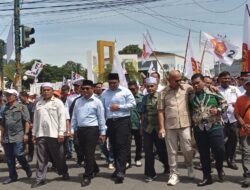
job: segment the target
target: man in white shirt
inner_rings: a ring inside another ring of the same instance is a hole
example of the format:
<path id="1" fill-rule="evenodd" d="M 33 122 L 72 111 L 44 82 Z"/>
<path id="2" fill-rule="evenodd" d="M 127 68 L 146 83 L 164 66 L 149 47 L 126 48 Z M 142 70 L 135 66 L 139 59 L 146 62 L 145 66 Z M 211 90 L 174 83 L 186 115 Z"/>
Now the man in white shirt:
<path id="1" fill-rule="evenodd" d="M 37 148 L 37 159 L 36 178 L 36 182 L 31 186 L 32 188 L 40 186 L 45 184 L 45 180 L 47 168 L 49 157 L 51 157 L 56 166 L 59 175 L 62 175 L 63 180 L 69 180 L 68 168 L 66 164 L 66 159 L 64 155 L 64 148 L 63 144 L 64 138 L 64 134 L 66 131 L 66 115 L 64 106 L 63 102 L 59 99 L 53 96 L 53 89 L 51 83 L 44 83 L 42 86 L 42 97 L 37 103 L 35 109 L 33 124 L 32 133 L 33 137 L 33 141 L 36 142 Z"/>
<path id="2" fill-rule="evenodd" d="M 223 97 L 224 97 L 227 102 L 228 106 L 227 111 L 223 114 L 223 118 L 225 127 L 224 128 L 225 148 L 226 155 L 225 155 L 227 163 L 229 168 L 236 170 L 238 169 L 238 168 L 235 162 L 235 156 L 236 148 L 238 141 L 238 133 L 239 135 L 238 127 L 238 123 L 234 115 L 234 105 L 238 97 L 241 96 L 241 93 L 237 87 L 229 85 L 231 81 L 231 77 L 229 72 L 225 71 L 224 71 L 220 73 L 218 77 L 220 85 L 219 87 L 219 91 Z"/>

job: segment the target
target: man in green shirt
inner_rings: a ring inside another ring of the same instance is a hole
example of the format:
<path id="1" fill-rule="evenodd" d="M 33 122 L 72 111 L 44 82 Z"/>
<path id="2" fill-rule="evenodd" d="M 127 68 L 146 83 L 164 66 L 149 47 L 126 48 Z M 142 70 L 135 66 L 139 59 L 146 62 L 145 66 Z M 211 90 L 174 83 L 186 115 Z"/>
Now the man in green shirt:
<path id="1" fill-rule="evenodd" d="M 142 144 L 141 127 L 141 123 L 140 119 L 141 111 L 141 107 L 143 95 L 138 93 L 139 89 L 138 85 L 137 85 L 136 81 L 131 81 L 128 83 L 128 87 L 132 93 L 136 101 L 136 107 L 131 110 L 131 124 L 132 122 L 131 136 L 134 136 L 135 143 L 136 147 L 135 164 L 138 167 L 142 166 L 141 160 L 142 156 L 141 157 L 142 151 Z M 129 154 L 129 160 L 131 163 L 131 154 Z M 131 150 L 131 146 L 130 147 L 129 145 L 130 149 L 129 151 Z M 130 145 L 131 145 L 131 141 L 130 140 Z"/>
<path id="2" fill-rule="evenodd" d="M 211 169 L 210 148 L 211 148 L 215 158 L 216 162 L 216 167 L 218 174 L 219 181 L 223 183 L 223 174 L 224 176 L 223 167 L 223 162 L 225 153 L 224 140 L 223 128 L 222 123 L 222 115 L 225 110 L 226 112 L 227 105 L 226 100 L 219 94 L 214 93 L 209 90 L 205 86 L 204 78 L 202 74 L 194 74 L 191 79 L 192 83 L 195 93 L 190 96 L 190 106 L 192 118 L 194 129 L 194 135 L 200 155 L 200 159 L 202 167 L 203 175 L 203 180 L 197 186 L 203 186 L 208 185 L 213 183 L 211 175 Z"/>

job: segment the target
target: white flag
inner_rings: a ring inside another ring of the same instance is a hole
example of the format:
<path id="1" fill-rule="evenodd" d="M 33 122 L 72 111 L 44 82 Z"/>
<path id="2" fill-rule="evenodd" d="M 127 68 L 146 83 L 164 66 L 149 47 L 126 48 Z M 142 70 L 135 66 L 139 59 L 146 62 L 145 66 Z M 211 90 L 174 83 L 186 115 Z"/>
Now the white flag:
<path id="1" fill-rule="evenodd" d="M 205 50 L 210 53 L 214 56 L 216 60 L 220 61 L 222 63 L 226 64 L 230 66 L 232 65 L 233 61 L 239 50 L 239 47 L 232 44 L 225 40 L 226 39 L 217 38 L 208 34 L 204 32 L 202 32 L 202 37 L 205 42 L 206 45 Z"/>
<path id="2" fill-rule="evenodd" d="M 128 87 L 126 78 L 124 72 L 123 68 L 121 64 L 121 61 L 120 61 L 118 53 L 115 52 L 114 55 L 114 61 L 112 65 L 112 69 L 111 73 L 118 73 L 120 82 L 120 85 L 127 88 Z"/>
<path id="3" fill-rule="evenodd" d="M 150 42 L 151 40 L 152 42 L 151 36 L 147 35 L 143 35 L 143 50 L 141 59 L 142 65 L 145 63 L 153 52 Z"/>
<path id="4" fill-rule="evenodd" d="M 14 34 L 13 27 L 13 20 L 12 18 L 11 23 L 7 39 L 7 46 L 6 55 L 7 53 L 6 57 L 7 63 L 10 61 L 12 54 L 14 50 L 13 35 L 14 37 L 13 32 Z"/>
<path id="5" fill-rule="evenodd" d="M 189 79 L 191 79 L 192 75 L 197 73 L 201 73 L 200 72 L 199 64 L 197 60 L 195 60 L 193 50 L 193 46 L 192 41 L 190 36 L 189 35 L 187 46 L 187 52 L 186 56 L 185 65 L 184 76 L 188 78 Z"/>

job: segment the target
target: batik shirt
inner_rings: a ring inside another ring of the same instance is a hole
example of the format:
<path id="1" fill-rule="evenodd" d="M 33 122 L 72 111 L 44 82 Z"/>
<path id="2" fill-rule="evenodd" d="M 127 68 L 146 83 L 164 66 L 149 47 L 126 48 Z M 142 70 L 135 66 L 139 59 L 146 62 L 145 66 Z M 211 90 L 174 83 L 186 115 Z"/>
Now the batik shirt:
<path id="1" fill-rule="evenodd" d="M 199 129 L 203 131 L 205 127 L 206 131 L 219 128 L 221 128 L 223 123 L 222 117 L 222 114 L 226 111 L 227 107 L 227 103 L 225 99 L 224 99 L 222 95 L 212 92 L 206 88 L 203 91 L 195 93 L 190 96 L 190 106 L 192 115 L 192 119 L 194 127 L 199 127 Z M 217 108 L 219 114 L 215 115 L 211 115 L 210 113 L 210 109 L 212 108 Z"/>

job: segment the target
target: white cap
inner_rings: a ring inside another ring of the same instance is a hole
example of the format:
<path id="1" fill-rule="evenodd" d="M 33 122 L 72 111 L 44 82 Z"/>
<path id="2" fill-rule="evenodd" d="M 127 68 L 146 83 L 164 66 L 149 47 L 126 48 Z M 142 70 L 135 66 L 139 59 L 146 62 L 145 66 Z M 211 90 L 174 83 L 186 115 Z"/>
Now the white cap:
<path id="1" fill-rule="evenodd" d="M 10 94 L 13 94 L 17 96 L 18 96 L 18 92 L 14 89 L 8 89 L 3 92 Z"/>
<path id="2" fill-rule="evenodd" d="M 53 89 L 53 87 L 51 83 L 47 82 L 43 83 L 41 87 L 44 88 L 45 87 L 49 87 Z"/>
<path id="3" fill-rule="evenodd" d="M 157 84 L 157 79 L 153 77 L 150 77 L 146 78 L 146 84 Z"/>

